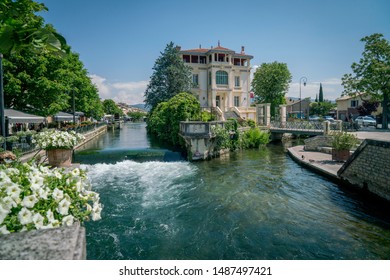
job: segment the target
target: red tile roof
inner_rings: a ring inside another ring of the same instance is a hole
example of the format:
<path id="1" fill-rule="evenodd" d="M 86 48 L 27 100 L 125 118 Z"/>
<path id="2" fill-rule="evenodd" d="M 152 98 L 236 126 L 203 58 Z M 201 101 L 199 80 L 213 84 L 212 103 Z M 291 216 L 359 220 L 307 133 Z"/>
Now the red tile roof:
<path id="1" fill-rule="evenodd" d="M 216 46 L 218 47 L 208 49 L 204 48 L 192 49 L 186 50 L 182 50 L 179 52 L 185 53 L 183 52 L 192 53 L 206 53 L 210 51 L 211 50 L 234 52 L 234 56 L 246 56 L 253 57 L 250 55 L 248 55 L 244 53 L 237 53 L 230 49 L 219 46 Z"/>

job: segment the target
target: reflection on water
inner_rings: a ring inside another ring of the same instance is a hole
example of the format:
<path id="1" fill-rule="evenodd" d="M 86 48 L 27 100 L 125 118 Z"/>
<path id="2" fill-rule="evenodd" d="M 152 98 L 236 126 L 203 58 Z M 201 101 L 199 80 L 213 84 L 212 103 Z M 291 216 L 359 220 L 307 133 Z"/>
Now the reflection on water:
<path id="1" fill-rule="evenodd" d="M 389 211 L 363 201 L 358 195 L 344 190 L 323 178 L 300 167 L 285 154 L 281 145 L 270 145 L 267 149 L 259 151 L 250 150 L 235 153 L 209 161 L 194 163 L 179 161 L 174 162 L 125 160 L 109 163 L 91 162 L 83 166 L 88 169 L 95 190 L 99 192 L 104 207 L 101 221 L 87 223 L 87 250 L 89 259 L 388 259 L 390 255 L 390 220 L 383 211 Z M 123 149 L 125 144 L 134 151 L 136 146 L 141 150 L 148 148 L 144 129 L 129 126 L 120 133 L 106 136 L 100 149 Z M 133 136 L 136 142 L 131 142 Z"/>

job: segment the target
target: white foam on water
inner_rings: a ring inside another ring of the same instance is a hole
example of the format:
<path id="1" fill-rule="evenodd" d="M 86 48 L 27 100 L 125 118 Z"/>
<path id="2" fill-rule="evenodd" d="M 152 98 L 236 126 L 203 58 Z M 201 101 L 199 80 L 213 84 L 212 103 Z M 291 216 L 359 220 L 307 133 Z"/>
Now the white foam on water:
<path id="1" fill-rule="evenodd" d="M 99 189 L 110 187 L 109 188 L 123 191 L 123 195 L 129 195 L 136 193 L 142 195 L 142 206 L 145 208 L 153 207 L 154 209 L 159 207 L 168 205 L 176 202 L 178 195 L 188 187 L 188 181 L 191 181 L 197 172 L 197 167 L 188 162 L 160 162 L 154 161 L 141 163 L 129 160 L 111 164 L 106 164 L 102 163 L 93 165 L 83 165 L 82 167 L 88 170 L 88 176 L 92 182 L 94 190 L 99 192 Z"/>

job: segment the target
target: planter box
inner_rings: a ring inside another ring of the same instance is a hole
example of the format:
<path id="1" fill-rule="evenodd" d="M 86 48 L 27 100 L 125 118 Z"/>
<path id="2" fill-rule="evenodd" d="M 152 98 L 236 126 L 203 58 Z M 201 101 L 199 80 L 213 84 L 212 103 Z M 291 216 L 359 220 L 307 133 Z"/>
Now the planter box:
<path id="1" fill-rule="evenodd" d="M 55 149 L 53 150 L 49 150 L 47 151 L 49 164 L 50 165 L 54 167 L 70 167 L 72 163 L 72 154 L 73 150 L 71 149 Z"/>
<path id="2" fill-rule="evenodd" d="M 332 149 L 332 160 L 337 161 L 347 161 L 350 156 L 350 151 L 348 150 L 338 150 Z"/>

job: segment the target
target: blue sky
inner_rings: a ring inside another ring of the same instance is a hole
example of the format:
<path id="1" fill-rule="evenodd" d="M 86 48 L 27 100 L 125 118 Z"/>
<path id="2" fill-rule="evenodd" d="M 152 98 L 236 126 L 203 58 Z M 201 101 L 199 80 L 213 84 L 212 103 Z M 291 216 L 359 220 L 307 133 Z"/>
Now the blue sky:
<path id="1" fill-rule="evenodd" d="M 42 14 L 47 23 L 52 24 L 67 40 L 73 51 L 77 52 L 98 88 L 101 97 L 131 104 L 142 103 L 144 91 L 151 75 L 154 63 L 167 44 L 171 41 L 185 49 L 216 46 L 219 39 L 222 46 L 239 52 L 244 45 L 247 54 L 253 55 L 252 66 L 275 61 L 286 63 L 292 75 L 292 79 L 288 96 L 299 97 L 299 80 L 303 75 L 308 78 L 308 85 L 302 88 L 302 97 L 315 97 L 319 90 L 319 83 L 322 81 L 325 99 L 335 99 L 342 93 L 341 78 L 345 73 L 349 73 L 351 64 L 360 60 L 364 45 L 359 39 L 374 33 L 381 33 L 390 41 L 390 0 L 324 0 L 320 1 L 310 0 L 295 1 L 279 0 L 235 0 L 160 1 L 144 0 L 41 0 L 50 10 Z"/>

